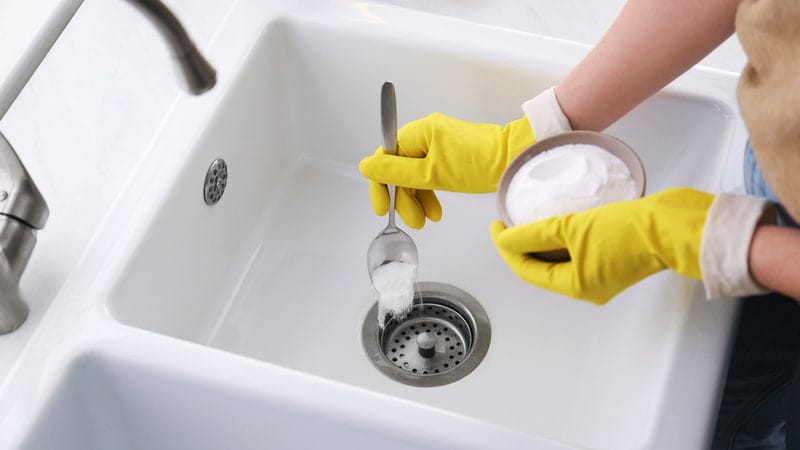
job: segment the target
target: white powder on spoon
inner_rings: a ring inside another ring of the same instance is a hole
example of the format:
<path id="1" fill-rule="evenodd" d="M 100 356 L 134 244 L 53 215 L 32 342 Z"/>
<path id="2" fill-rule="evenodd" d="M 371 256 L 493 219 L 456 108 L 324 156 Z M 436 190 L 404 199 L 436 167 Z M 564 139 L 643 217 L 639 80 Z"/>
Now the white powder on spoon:
<path id="1" fill-rule="evenodd" d="M 417 276 L 417 265 L 395 261 L 380 266 L 372 273 L 372 283 L 379 295 L 378 306 L 378 323 L 380 328 L 384 327 L 387 314 L 398 320 L 402 320 L 411 309 L 413 305 L 415 283 Z"/>
<path id="2" fill-rule="evenodd" d="M 637 197 L 636 185 L 628 168 L 622 160 L 600 147 L 588 144 L 568 144 L 545 151 L 535 156 L 520 167 L 509 183 L 505 203 L 509 217 L 514 224 L 524 224 L 550 217 L 586 210 L 612 202 L 633 199 Z"/>

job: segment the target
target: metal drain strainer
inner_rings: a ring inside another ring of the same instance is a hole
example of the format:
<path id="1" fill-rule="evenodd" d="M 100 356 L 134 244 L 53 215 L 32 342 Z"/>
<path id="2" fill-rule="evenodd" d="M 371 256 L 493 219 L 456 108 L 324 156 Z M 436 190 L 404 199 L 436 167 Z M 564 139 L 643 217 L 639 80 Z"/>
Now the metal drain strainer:
<path id="1" fill-rule="evenodd" d="M 488 350 L 490 339 L 490 327 L 486 313 L 474 298 L 462 290 L 443 283 L 423 282 L 418 284 L 418 289 L 413 310 L 401 321 L 389 320 L 382 331 L 377 324 L 377 302 L 367 314 L 362 331 L 363 346 L 371 360 L 380 371 L 392 378 L 405 384 L 424 387 L 437 386 L 453 382 L 467 375 L 480 363 Z"/>

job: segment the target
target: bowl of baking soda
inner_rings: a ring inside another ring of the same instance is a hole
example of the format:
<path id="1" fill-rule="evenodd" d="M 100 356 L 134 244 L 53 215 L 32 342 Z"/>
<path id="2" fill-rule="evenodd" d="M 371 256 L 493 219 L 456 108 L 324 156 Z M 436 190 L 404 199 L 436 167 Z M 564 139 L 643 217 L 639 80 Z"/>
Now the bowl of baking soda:
<path id="1" fill-rule="evenodd" d="M 588 131 L 571 131 L 539 141 L 519 154 L 507 167 L 499 183 L 497 194 L 497 203 L 500 217 L 507 227 L 529 223 L 551 217 L 583 211 L 609 203 L 639 198 L 644 194 L 646 182 L 644 167 L 635 151 L 620 139 L 604 133 Z M 547 261 L 566 261 L 570 259 L 566 249 L 538 253 L 534 256 Z"/>

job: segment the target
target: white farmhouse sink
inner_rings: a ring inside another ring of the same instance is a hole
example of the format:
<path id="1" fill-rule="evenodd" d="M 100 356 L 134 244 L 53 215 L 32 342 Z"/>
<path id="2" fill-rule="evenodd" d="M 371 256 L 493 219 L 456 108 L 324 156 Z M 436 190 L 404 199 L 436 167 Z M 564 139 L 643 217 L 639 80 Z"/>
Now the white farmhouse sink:
<path id="1" fill-rule="evenodd" d="M 345 449 L 368 448 L 395 450 L 440 449 L 478 445 L 486 449 L 487 441 L 480 443 L 468 440 L 470 429 L 487 429 L 486 425 L 455 417 L 441 417 L 443 413 L 414 405 L 405 405 L 402 411 L 403 417 L 392 418 L 358 407 L 342 407 L 326 399 L 325 389 L 315 389 L 316 398 L 311 401 L 287 394 L 286 389 L 297 383 L 298 375 L 287 372 L 267 379 L 273 386 L 248 386 L 247 380 L 228 377 L 235 385 L 222 385 L 207 376 L 210 366 L 194 366 L 186 360 L 181 368 L 167 368 L 141 364 L 132 359 L 92 351 L 77 358 L 69 367 L 56 393 L 48 403 L 24 442 L 18 448 L 29 450 L 51 449 L 74 450 L 99 449 L 238 449 Z M 437 430 L 434 425 L 447 426 L 451 432 L 460 434 L 454 438 Z M 356 403 L 365 393 L 352 391 L 349 398 Z M 507 439 L 496 444 L 516 446 L 521 442 Z M 414 426 L 415 421 L 427 422 L 429 426 Z"/>
<path id="2" fill-rule="evenodd" d="M 390 448 L 402 449 L 433 448 L 431 442 L 409 441 L 407 433 L 400 440 L 357 423 L 355 427 L 342 418 L 278 396 L 258 396 L 244 390 L 223 390 L 195 379 L 188 381 L 176 373 L 155 373 L 130 361 L 117 362 L 103 356 L 88 354 L 76 360 L 57 394 L 49 404 L 24 448 L 96 449 L 125 448 L 171 449 L 224 448 L 286 448 L 290 446 L 309 448 Z"/>
<path id="3" fill-rule="evenodd" d="M 366 182 L 357 173 L 357 163 L 380 143 L 378 106 L 380 86 L 386 79 L 396 83 L 400 124 L 436 111 L 472 121 L 502 123 L 521 116 L 520 103 L 557 82 L 587 50 L 575 44 L 367 3 L 338 1 L 282 9 L 247 0 L 239 2 L 211 54 L 224 55 L 219 87 L 206 100 L 181 99 L 85 262 L 85 273 L 71 284 L 72 299 L 95 313 L 86 315 L 82 340 L 102 341 L 103 332 L 120 339 L 144 361 L 155 357 L 166 369 L 139 369 L 131 361 L 111 364 L 89 352 L 54 382 L 47 408 L 32 415 L 30 443 L 48 434 L 74 436 L 73 426 L 97 437 L 95 424 L 134 441 L 192 443 L 194 438 L 169 431 L 165 441 L 147 441 L 149 425 L 208 406 L 255 408 L 275 417 L 284 400 L 243 396 L 234 388 L 277 371 L 287 380 L 290 373 L 307 383 L 322 383 L 342 398 L 376 398 L 387 421 L 413 404 L 425 411 L 422 429 L 458 418 L 476 423 L 467 439 L 430 441 L 432 446 L 499 445 L 512 437 L 534 448 L 703 448 L 713 422 L 734 305 L 729 302 L 706 303 L 699 283 L 665 272 L 635 285 L 603 308 L 575 301 L 524 284 L 505 266 L 491 243 L 487 227 L 497 216 L 493 195 L 442 194 L 444 220 L 410 233 L 420 249 L 420 279 L 451 284 L 472 294 L 487 311 L 492 327 L 492 343 L 482 364 L 464 379 L 438 388 L 413 388 L 388 379 L 371 365 L 359 341 L 362 324 L 375 299 L 366 271 L 366 247 L 386 221 L 370 212 Z M 631 113 L 608 131 L 635 147 L 647 168 L 649 193 L 674 185 L 719 190 L 730 153 L 743 145 L 742 125 L 732 107 L 735 78 L 724 73 L 695 70 Z M 229 176 L 226 192 L 217 206 L 205 205 L 201 191 L 207 168 L 216 157 L 227 161 Z M 390 442 L 369 432 L 366 421 L 341 432 L 343 446 L 362 447 Z M 287 425 L 305 417 L 321 430 L 336 428 L 337 421 L 310 407 L 287 411 Z M 81 419 L 64 419 L 83 392 L 100 405 Z M 209 390 L 195 384 L 186 364 L 216 367 Z M 201 416 L 176 428 L 189 434 L 206 420 Z M 169 409 L 172 396 L 201 399 Z M 143 400 L 150 389 L 170 394 L 155 402 Z M 125 409 L 103 417 L 96 414 L 120 404 Z M 129 413 L 146 422 L 129 426 Z M 171 361 L 169 352 L 185 356 Z"/>

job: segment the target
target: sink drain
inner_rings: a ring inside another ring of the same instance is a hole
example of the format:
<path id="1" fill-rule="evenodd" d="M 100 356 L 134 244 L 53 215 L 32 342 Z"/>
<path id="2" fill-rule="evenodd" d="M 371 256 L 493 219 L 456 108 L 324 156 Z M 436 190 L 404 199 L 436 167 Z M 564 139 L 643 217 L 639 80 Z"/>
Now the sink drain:
<path id="1" fill-rule="evenodd" d="M 412 311 L 402 321 L 388 320 L 383 331 L 377 325 L 378 304 L 373 305 L 366 317 L 362 330 L 363 345 L 370 359 L 379 370 L 394 380 L 413 386 L 426 387 L 438 386 L 454 382 L 470 373 L 481 361 L 488 350 L 491 334 L 488 317 L 478 302 L 466 292 L 450 285 L 433 282 L 420 282 Z"/>

